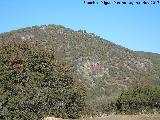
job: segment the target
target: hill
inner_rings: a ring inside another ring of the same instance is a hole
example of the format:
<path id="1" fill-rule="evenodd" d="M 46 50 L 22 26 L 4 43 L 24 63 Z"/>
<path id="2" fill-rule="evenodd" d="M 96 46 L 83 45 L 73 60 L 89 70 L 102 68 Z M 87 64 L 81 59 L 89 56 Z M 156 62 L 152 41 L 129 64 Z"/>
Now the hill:
<path id="1" fill-rule="evenodd" d="M 56 60 L 65 62 L 65 68 L 71 68 L 78 78 L 80 82 L 84 84 L 88 91 L 88 97 L 91 104 L 94 108 L 96 108 L 101 105 L 110 103 L 116 99 L 120 95 L 122 91 L 125 91 L 129 89 L 138 85 L 151 85 L 159 87 L 160 85 L 160 55 L 156 54 L 142 52 L 138 52 L 130 50 L 119 45 L 117 45 L 96 35 L 92 33 L 88 33 L 84 30 L 75 31 L 64 27 L 60 25 L 44 25 L 42 26 L 36 26 L 20 29 L 5 33 L 0 34 L 0 40 L 5 41 L 10 41 L 14 40 L 19 41 L 28 41 L 35 44 L 39 44 L 44 46 L 48 49 L 54 50 L 54 56 Z"/>

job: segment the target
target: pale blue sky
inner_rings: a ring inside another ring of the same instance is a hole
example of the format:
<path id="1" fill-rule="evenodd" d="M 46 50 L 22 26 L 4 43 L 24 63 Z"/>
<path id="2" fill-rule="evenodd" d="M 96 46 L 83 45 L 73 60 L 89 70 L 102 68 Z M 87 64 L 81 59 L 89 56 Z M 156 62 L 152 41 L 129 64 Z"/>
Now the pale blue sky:
<path id="1" fill-rule="evenodd" d="M 100 36 L 108 40 L 133 50 L 143 51 L 154 52 L 160 53 L 160 4 L 150 5 L 146 5 L 142 4 L 138 5 L 117 5 L 112 2 L 115 0 L 108 0 L 112 3 L 106 6 L 100 3 L 100 0 L 94 0 L 100 4 L 92 5 L 84 4 L 84 0 L 0 0 L 0 33 L 21 28 L 37 25 L 59 24 L 72 29 L 76 30 L 83 29 Z M 126 2 L 130 2 L 130 0 L 126 0 Z M 90 0 L 86 0 L 87 3 Z M 138 0 L 141 2 L 143 0 Z"/>

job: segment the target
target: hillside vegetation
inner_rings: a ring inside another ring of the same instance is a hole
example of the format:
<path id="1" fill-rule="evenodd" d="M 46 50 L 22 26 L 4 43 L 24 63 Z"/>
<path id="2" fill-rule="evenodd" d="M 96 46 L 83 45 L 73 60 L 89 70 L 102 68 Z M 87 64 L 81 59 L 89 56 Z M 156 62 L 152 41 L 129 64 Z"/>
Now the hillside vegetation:
<path id="1" fill-rule="evenodd" d="M 125 96 L 125 91 L 129 91 L 139 86 L 145 86 L 149 85 L 155 87 L 160 87 L 160 59 L 159 54 L 154 55 L 153 53 L 136 52 L 115 44 L 92 33 L 88 33 L 84 30 L 74 31 L 68 28 L 66 28 L 60 25 L 45 25 L 41 26 L 34 26 L 0 34 L 0 42 L 1 48 L 0 53 L 0 69 L 1 91 L 0 95 L 2 95 L 1 100 L 1 106 L 8 105 L 8 107 L 0 107 L 3 109 L 1 116 L 3 118 L 5 114 L 12 116 L 15 112 L 18 113 L 20 112 L 9 107 L 10 105 L 14 108 L 20 109 L 24 108 L 24 111 L 31 117 L 32 112 L 28 114 L 28 110 L 33 108 L 24 107 L 24 103 L 30 106 L 39 103 L 34 101 L 41 99 L 42 100 L 39 104 L 45 110 L 40 112 L 37 107 L 36 115 L 41 116 L 43 112 L 45 115 L 50 114 L 54 114 L 55 116 L 75 118 L 87 114 L 92 114 L 94 115 L 113 112 L 122 113 L 117 106 L 117 100 L 121 101 L 122 92 Z M 74 107 L 67 107 L 59 110 L 57 106 L 47 105 L 49 101 L 48 96 L 54 96 L 51 103 L 62 101 L 58 104 L 67 103 L 63 105 L 76 106 Z M 22 108 L 17 108 L 17 106 L 22 106 Z M 8 111 L 10 108 L 13 113 Z M 70 100 L 74 99 L 75 103 Z M 24 96 L 30 96 L 25 98 L 23 98 Z M 31 99 L 32 103 L 28 103 Z M 59 96 L 65 97 L 63 99 Z M 131 95 L 130 97 L 136 97 Z M 16 97 L 9 97 L 14 96 Z"/>

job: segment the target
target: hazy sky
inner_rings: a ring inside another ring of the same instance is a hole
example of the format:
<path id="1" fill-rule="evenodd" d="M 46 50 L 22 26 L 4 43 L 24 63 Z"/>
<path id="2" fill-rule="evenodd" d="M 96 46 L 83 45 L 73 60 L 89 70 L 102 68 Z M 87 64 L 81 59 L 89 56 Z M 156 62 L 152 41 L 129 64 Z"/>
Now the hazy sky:
<path id="1" fill-rule="evenodd" d="M 109 5 L 102 4 L 101 0 L 94 0 L 100 4 L 89 5 L 83 2 L 85 0 L 0 0 L 0 33 L 29 26 L 38 25 L 59 24 L 72 29 L 76 30 L 83 29 L 88 32 L 93 33 L 113 42 L 133 50 L 146 51 L 155 52 L 160 53 L 160 3 L 156 2 L 155 6 L 152 4 L 144 5 L 142 0 L 134 0 L 135 2 L 132 3 L 135 5 L 130 5 L 127 3 L 133 1 L 133 0 L 126 0 L 127 5 L 116 5 L 113 1 L 115 0 L 107 0 L 112 3 Z M 141 2 L 141 5 L 136 5 L 136 2 Z M 151 1 L 147 0 L 145 1 L 151 3 Z M 86 0 L 87 3 L 90 0 Z M 124 0 L 118 0 L 121 1 L 126 1 Z"/>

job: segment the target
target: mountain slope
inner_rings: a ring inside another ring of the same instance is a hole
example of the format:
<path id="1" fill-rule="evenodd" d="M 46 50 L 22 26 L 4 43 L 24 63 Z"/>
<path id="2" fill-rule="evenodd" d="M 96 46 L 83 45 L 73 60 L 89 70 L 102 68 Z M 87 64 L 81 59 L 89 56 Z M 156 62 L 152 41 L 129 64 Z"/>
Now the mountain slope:
<path id="1" fill-rule="evenodd" d="M 160 75 L 156 66 L 160 63 L 160 61 L 154 62 L 153 60 L 143 56 L 138 53 L 103 39 L 97 36 L 92 33 L 88 33 L 84 31 L 74 31 L 68 28 L 58 25 L 51 25 L 45 26 L 34 26 L 31 28 L 26 28 L 1 34 L 0 39 L 7 41 L 10 41 L 14 39 L 17 40 L 31 41 L 36 43 L 37 42 L 44 45 L 48 48 L 54 49 L 55 53 L 56 60 L 62 60 L 67 63 L 67 67 L 71 67 L 78 76 L 81 81 L 86 85 L 89 91 L 89 97 L 92 102 L 98 104 L 102 102 L 106 102 L 107 103 L 115 99 L 122 91 L 126 90 L 130 87 L 140 84 L 147 84 L 160 85 Z"/>
<path id="2" fill-rule="evenodd" d="M 150 59 L 152 62 L 154 66 L 154 70 L 151 71 L 151 75 L 148 77 L 150 77 L 150 81 L 151 79 L 153 83 L 154 81 L 154 85 L 158 87 L 160 86 L 159 79 L 160 81 L 160 54 L 148 52 L 138 51 L 136 51 L 136 54 L 138 54 L 142 57 L 147 58 L 145 59 Z"/>

